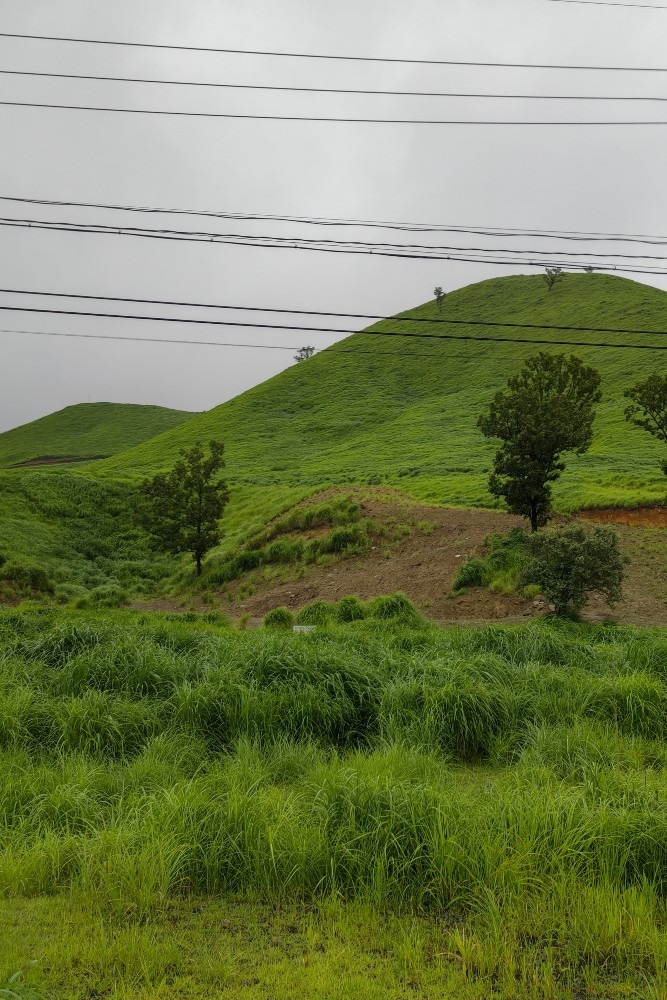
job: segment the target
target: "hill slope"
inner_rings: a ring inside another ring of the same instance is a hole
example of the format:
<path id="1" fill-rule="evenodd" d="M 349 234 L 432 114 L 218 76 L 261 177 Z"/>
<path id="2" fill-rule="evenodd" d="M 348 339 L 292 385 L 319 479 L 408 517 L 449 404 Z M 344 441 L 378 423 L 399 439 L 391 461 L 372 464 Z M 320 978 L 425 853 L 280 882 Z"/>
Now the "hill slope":
<path id="1" fill-rule="evenodd" d="M 106 403 L 72 405 L 49 415 L 0 434 L 0 468 L 24 463 L 41 464 L 38 460 L 72 458 L 78 460 L 99 457 L 106 457 L 135 446 L 190 419 L 194 414 L 156 406 Z"/>
<path id="2" fill-rule="evenodd" d="M 368 330 L 420 334 L 418 339 L 356 335 L 231 400 L 150 441 L 95 466 L 95 474 L 129 479 L 170 466 L 180 448 L 200 438 L 225 440 L 228 476 L 246 505 L 262 486 L 277 495 L 332 483 L 390 482 L 415 496 L 432 502 L 470 506 L 491 504 L 485 481 L 493 450 L 476 429 L 476 419 L 492 395 L 520 365 L 523 360 L 539 350 L 571 351 L 602 372 L 604 397 L 598 412 L 593 445 L 587 455 L 570 459 L 567 472 L 556 490 L 556 504 L 565 510 L 584 506 L 654 502 L 663 498 L 666 484 L 659 469 L 660 445 L 643 432 L 628 425 L 623 418 L 623 388 L 665 365 L 667 341 L 658 336 L 547 331 L 541 325 L 609 327 L 667 331 L 667 292 L 615 276 L 569 275 L 549 292 L 540 276 L 512 276 L 481 282 L 449 294 L 441 314 L 433 301 L 402 315 L 408 317 L 534 324 L 534 329 L 515 330 L 494 326 L 454 326 L 392 321 L 377 324 Z M 459 336 L 549 340 L 555 346 L 434 339 L 428 334 L 444 332 Z M 617 350 L 610 346 L 570 347 L 556 342 L 570 340 L 592 343 L 649 345 L 657 350 Z"/>

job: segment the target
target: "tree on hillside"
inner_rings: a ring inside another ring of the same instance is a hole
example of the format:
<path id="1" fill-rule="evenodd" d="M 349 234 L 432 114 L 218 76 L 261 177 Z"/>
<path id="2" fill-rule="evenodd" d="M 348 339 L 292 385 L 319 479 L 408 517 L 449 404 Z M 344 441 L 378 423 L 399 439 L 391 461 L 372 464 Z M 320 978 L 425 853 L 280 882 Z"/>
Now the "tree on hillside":
<path id="1" fill-rule="evenodd" d="M 496 393 L 487 412 L 478 418 L 478 427 L 486 437 L 501 439 L 501 444 L 494 458 L 493 471 L 489 479 L 489 489 L 494 496 L 504 498 L 510 511 L 529 518 L 532 532 L 547 522 L 551 511 L 551 484 L 559 478 L 565 466 L 560 456 L 568 452 L 582 454 L 591 444 L 595 404 L 601 400 L 599 373 L 572 355 L 540 353 L 526 361 L 520 372 L 509 379 L 506 388 Z"/>
<path id="2" fill-rule="evenodd" d="M 653 373 L 645 382 L 640 382 L 625 390 L 624 396 L 632 401 L 625 411 L 626 419 L 637 426 L 642 428 L 663 442 L 667 442 L 667 376 Z M 667 459 L 663 459 L 661 466 L 663 472 L 667 475 Z"/>
<path id="3" fill-rule="evenodd" d="M 313 356 L 315 352 L 315 348 L 311 346 L 304 346 L 299 349 L 296 355 L 293 356 L 294 360 L 298 363 L 308 359 Z"/>
<path id="4" fill-rule="evenodd" d="M 556 614 L 579 613 L 591 593 L 598 593 L 611 605 L 618 602 L 622 595 L 621 590 L 626 560 L 620 553 L 618 534 L 609 527 L 597 527 L 587 534 L 579 524 L 559 530 L 546 532 L 537 536 L 532 543 L 533 558 L 519 578 L 518 585 L 538 584 L 555 609 Z"/>
<path id="5" fill-rule="evenodd" d="M 438 310 L 441 311 L 446 295 L 441 286 L 436 286 L 434 289 L 434 294 Z"/>
<path id="6" fill-rule="evenodd" d="M 227 484 L 217 476 L 224 465 L 223 456 L 224 446 L 222 442 L 210 440 L 208 456 L 199 441 L 189 449 L 181 449 L 181 457 L 170 471 L 144 481 L 141 487 L 141 501 L 137 514 L 137 521 L 148 533 L 154 548 L 171 553 L 190 552 L 196 563 L 197 575 L 201 575 L 201 561 L 205 553 L 219 543 L 221 536 L 219 522 L 229 498 Z"/>
<path id="7" fill-rule="evenodd" d="M 548 290 L 550 291 L 556 283 L 563 280 L 564 274 L 561 267 L 551 267 L 546 269 L 543 279 L 547 285 Z"/>

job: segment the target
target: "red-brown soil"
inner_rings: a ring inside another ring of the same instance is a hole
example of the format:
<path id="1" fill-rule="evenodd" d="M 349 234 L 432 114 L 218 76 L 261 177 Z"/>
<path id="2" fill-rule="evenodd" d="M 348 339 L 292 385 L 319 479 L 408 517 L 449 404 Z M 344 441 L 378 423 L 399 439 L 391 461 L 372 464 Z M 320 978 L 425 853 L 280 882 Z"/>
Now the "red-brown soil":
<path id="1" fill-rule="evenodd" d="M 580 517 L 595 522 L 636 527 L 660 528 L 667 527 L 667 507 L 648 507 L 631 509 L 617 508 L 600 508 L 581 512 Z"/>

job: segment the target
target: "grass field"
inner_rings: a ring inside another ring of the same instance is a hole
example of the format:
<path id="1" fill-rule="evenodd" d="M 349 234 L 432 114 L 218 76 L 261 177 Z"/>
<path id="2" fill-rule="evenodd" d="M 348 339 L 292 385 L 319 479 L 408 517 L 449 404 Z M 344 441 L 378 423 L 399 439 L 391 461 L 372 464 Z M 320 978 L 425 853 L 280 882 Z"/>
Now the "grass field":
<path id="1" fill-rule="evenodd" d="M 0 434 L 0 468 L 39 459 L 86 458 L 107 457 L 137 445 L 190 419 L 193 414 L 157 406 L 129 404 L 99 403 L 85 403 L 71 406 L 42 418 Z"/>
<path id="2" fill-rule="evenodd" d="M 201 996 L 318 997 L 606 998 L 667 996 L 667 748 L 665 742 L 667 631 L 538 622 L 512 629 L 442 630 L 427 627 L 403 601 L 386 600 L 382 617 L 322 628 L 311 634 L 231 630 L 220 616 L 163 617 L 145 614 L 5 611 L 0 617 L 0 841 L 0 984 L 20 972 L 13 989 L 66 998 Z"/>

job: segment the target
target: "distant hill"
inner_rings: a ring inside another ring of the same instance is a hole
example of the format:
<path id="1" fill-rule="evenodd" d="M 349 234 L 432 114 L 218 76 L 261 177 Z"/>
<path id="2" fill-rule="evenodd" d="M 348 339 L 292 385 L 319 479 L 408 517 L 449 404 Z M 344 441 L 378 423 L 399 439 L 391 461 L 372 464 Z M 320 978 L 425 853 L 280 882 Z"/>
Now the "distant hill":
<path id="1" fill-rule="evenodd" d="M 91 473 L 116 478 L 136 477 L 169 467 L 181 447 L 215 437 L 225 441 L 228 478 L 246 511 L 256 510 L 260 495 L 277 497 L 330 484 L 390 483 L 420 499 L 464 506 L 487 506 L 492 503 L 485 484 L 494 448 L 478 432 L 475 421 L 493 394 L 526 358 L 541 350 L 573 352 L 602 372 L 604 397 L 596 422 L 593 446 L 587 455 L 569 459 L 567 471 L 554 493 L 562 511 L 584 506 L 636 504 L 663 500 L 667 486 L 658 464 L 664 454 L 659 443 L 623 420 L 623 388 L 654 371 L 665 370 L 667 355 L 663 350 L 617 350 L 611 344 L 632 344 L 667 348 L 667 337 L 606 332 L 625 328 L 667 332 L 667 292 L 615 276 L 569 274 L 549 292 L 540 275 L 502 277 L 478 283 L 448 294 L 441 313 L 433 301 L 401 315 L 410 319 L 379 322 L 368 331 L 402 332 L 419 338 L 357 334 L 206 413 L 95 466 Z M 549 341 L 549 345 L 437 339 L 430 334 Z M 606 328 L 603 333 L 543 329 L 549 326 L 588 327 Z M 495 321 L 530 324 L 528 330 L 474 324 Z M 424 318 L 460 321 L 457 325 L 410 322 Z M 562 341 L 582 341 L 603 346 L 570 347 Z"/>
<path id="2" fill-rule="evenodd" d="M 78 461 L 110 456 L 140 444 L 161 433 L 175 428 L 193 417 L 192 413 L 148 405 L 101 403 L 73 405 L 39 419 L 0 434 L 0 468 L 25 464 L 34 465 L 60 464 L 67 460 Z"/>

